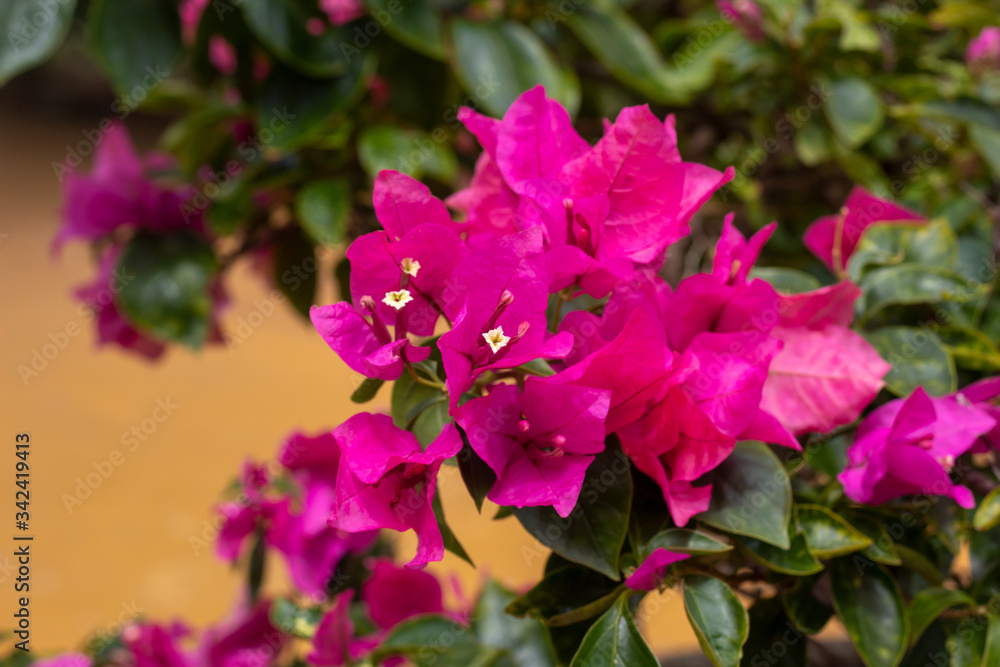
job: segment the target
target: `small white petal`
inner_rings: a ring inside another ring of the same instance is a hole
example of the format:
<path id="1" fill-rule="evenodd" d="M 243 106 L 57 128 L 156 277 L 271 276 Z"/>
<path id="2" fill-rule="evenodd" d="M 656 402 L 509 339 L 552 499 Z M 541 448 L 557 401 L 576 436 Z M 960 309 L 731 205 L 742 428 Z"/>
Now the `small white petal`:
<path id="1" fill-rule="evenodd" d="M 400 264 L 403 273 L 411 276 L 412 277 L 416 277 L 421 267 L 420 263 L 412 258 L 407 257 L 402 260 Z"/>
<path id="2" fill-rule="evenodd" d="M 414 300 L 409 290 L 403 289 L 401 290 L 387 292 L 382 302 L 398 311 L 410 302 Z"/>
<path id="3" fill-rule="evenodd" d="M 511 338 L 508 336 L 504 335 L 502 326 L 482 334 L 484 338 L 494 353 L 498 352 L 502 348 L 506 346 L 510 342 Z"/>

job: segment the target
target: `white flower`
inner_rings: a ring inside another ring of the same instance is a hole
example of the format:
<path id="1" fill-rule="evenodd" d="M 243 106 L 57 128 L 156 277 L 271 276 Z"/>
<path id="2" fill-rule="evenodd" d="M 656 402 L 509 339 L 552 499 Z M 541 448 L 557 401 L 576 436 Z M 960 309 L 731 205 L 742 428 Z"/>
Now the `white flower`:
<path id="1" fill-rule="evenodd" d="M 502 348 L 506 346 L 510 341 L 512 339 L 504 334 L 502 326 L 501 326 L 482 334 L 494 354 Z"/>
<path id="2" fill-rule="evenodd" d="M 402 309 L 405 305 L 414 300 L 409 290 L 402 289 L 400 290 L 387 292 L 382 302 L 398 311 Z"/>
<path id="3" fill-rule="evenodd" d="M 416 277 L 421 267 L 420 263 L 412 258 L 407 257 L 401 260 L 400 265 L 403 273 L 412 277 Z"/>

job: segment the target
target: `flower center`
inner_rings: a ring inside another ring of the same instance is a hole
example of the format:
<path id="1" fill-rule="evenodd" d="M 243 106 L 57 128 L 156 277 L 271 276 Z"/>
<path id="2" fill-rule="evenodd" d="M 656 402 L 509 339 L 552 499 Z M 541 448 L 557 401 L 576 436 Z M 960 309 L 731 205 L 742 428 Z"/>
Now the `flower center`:
<path id="1" fill-rule="evenodd" d="M 398 311 L 402 309 L 405 305 L 414 300 L 409 290 L 405 289 L 402 289 L 397 291 L 388 291 L 382 301 L 382 302 Z"/>
<path id="2" fill-rule="evenodd" d="M 491 349 L 493 353 L 496 353 L 511 341 L 511 337 L 504 335 L 503 329 L 502 325 L 483 334 L 481 334 Z"/>
<path id="3" fill-rule="evenodd" d="M 407 257 L 401 260 L 400 265 L 403 273 L 412 277 L 416 277 L 421 267 L 420 263 L 412 258 Z"/>

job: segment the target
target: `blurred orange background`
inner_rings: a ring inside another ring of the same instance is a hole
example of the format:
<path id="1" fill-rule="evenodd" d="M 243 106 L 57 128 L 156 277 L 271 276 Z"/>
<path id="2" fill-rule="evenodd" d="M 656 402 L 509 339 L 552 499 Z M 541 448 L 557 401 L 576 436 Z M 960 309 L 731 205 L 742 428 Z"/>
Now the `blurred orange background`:
<path id="1" fill-rule="evenodd" d="M 361 408 L 348 401 L 358 379 L 286 303 L 268 311 L 270 288 L 244 264 L 226 277 L 232 303 L 224 319 L 230 332 L 254 311 L 261 311 L 264 321 L 231 350 L 218 345 L 198 354 L 172 347 L 162 363 L 150 364 L 114 349 L 95 349 L 92 327 L 78 312 L 71 288 L 90 280 L 94 270 L 85 246 L 69 245 L 57 259 L 50 254 L 50 243 L 59 222 L 61 187 L 51 164 L 65 160 L 68 145 L 81 141 L 84 130 L 97 128 L 101 118 L 68 118 L 0 108 L 0 203 L 0 267 L 4 287 L 0 324 L 3 370 L 0 386 L 5 461 L 0 466 L 0 518 L 8 524 L 0 554 L 0 632 L 10 629 L 13 608 L 14 438 L 20 431 L 31 434 L 31 577 L 32 651 L 43 653 L 82 647 L 91 634 L 112 632 L 134 615 L 159 620 L 182 618 L 199 627 L 223 618 L 235 601 L 243 580 L 197 541 L 211 538 L 211 509 L 246 457 L 269 460 L 286 434 L 298 427 L 310 432 L 331 428 Z M 441 487 L 449 522 L 480 569 L 515 587 L 536 582 L 545 561 L 539 546 L 513 519 L 494 523 L 490 506 L 479 517 L 455 469 L 443 469 Z M 647 603 L 643 629 L 658 653 L 687 653 L 698 647 L 679 600 L 668 593 Z M 159 400 L 177 407 L 133 452 L 121 442 L 125 432 L 151 418 Z M 457 574 L 468 590 L 476 590 L 481 573 L 451 555 L 432 570 Z M 129 124 L 140 147 L 150 148 L 156 124 Z M 410 534 L 399 539 L 399 556 L 408 558 L 416 545 Z M 388 386 L 367 409 L 388 409 Z M 96 488 L 78 487 L 101 470 L 107 474 Z M 284 582 L 272 572 L 267 586 L 280 592 Z M 74 323 L 83 331 L 75 337 L 59 335 Z M 39 373 L 23 376 L 35 356 Z M 81 503 L 65 502 L 76 493 Z"/>

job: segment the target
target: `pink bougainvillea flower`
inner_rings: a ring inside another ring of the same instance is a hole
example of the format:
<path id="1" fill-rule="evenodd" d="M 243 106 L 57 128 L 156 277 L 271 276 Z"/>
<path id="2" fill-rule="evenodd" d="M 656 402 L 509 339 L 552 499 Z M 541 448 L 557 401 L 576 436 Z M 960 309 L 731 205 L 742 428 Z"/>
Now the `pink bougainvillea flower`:
<path id="1" fill-rule="evenodd" d="M 436 577 L 427 572 L 404 567 L 398 567 L 388 559 L 378 559 L 369 564 L 370 576 L 361 586 L 361 598 L 368 607 L 369 617 L 381 630 L 388 630 L 407 619 L 420 614 L 439 614 L 444 612 L 443 593 L 441 586 Z"/>
<path id="2" fill-rule="evenodd" d="M 330 520 L 331 525 L 351 533 L 386 528 L 398 531 L 414 530 L 418 538 L 417 553 L 408 565 L 417 567 L 442 558 L 445 550 L 432 505 L 436 487 L 438 470 L 444 460 L 457 454 L 463 444 L 453 425 L 446 425 L 440 436 L 424 450 L 414 435 L 395 426 L 389 416 L 362 413 L 349 418 L 333 432 L 343 456 L 338 476 L 336 509 Z"/>
<path id="3" fill-rule="evenodd" d="M 189 46 L 193 45 L 195 41 L 197 33 L 197 28 L 203 14 L 204 10 L 208 5 L 210 0 L 181 0 L 178 9 L 181 23 L 182 35 L 185 44 Z"/>
<path id="4" fill-rule="evenodd" d="M 242 607 L 229 619 L 217 626 L 204 630 L 198 649 L 198 665 L 217 667 L 267 667 L 273 663 L 287 641 L 288 637 L 271 623 L 269 613 L 271 601 L 262 601 L 251 607 Z"/>
<path id="5" fill-rule="evenodd" d="M 457 211 L 465 214 L 465 221 L 456 225 L 456 230 L 465 237 L 470 246 L 477 246 L 518 232 L 515 220 L 519 203 L 519 197 L 505 182 L 492 157 L 485 151 L 477 159 L 472 179 L 468 187 L 453 194 L 445 200 L 447 205 Z M 469 113 L 464 114 L 460 113 L 458 118 L 469 124 Z M 476 113 L 464 108 L 464 112 Z"/>
<path id="6" fill-rule="evenodd" d="M 982 29 L 978 35 L 968 43 L 965 57 L 967 65 L 974 74 L 981 74 L 988 71 L 1000 72 L 1000 27 L 990 26 Z"/>
<path id="7" fill-rule="evenodd" d="M 522 393 L 513 385 L 495 385 L 487 396 L 470 400 L 456 410 L 456 420 L 466 432 L 471 446 L 498 476 L 488 496 L 492 501 L 504 506 L 552 506 L 560 516 L 567 517 L 575 506 L 582 487 L 586 470 L 597 454 L 604 450 L 604 421 L 609 408 L 611 392 L 528 377 Z"/>
<path id="8" fill-rule="evenodd" d="M 625 585 L 635 590 L 653 591 L 658 587 L 670 565 L 679 561 L 689 558 L 689 555 L 672 552 L 659 547 L 646 557 L 633 573 L 625 581 Z"/>
<path id="9" fill-rule="evenodd" d="M 791 432 L 798 435 L 810 432 L 826 432 L 857 419 L 883 386 L 882 380 L 891 367 L 863 337 L 847 328 L 853 316 L 853 303 L 862 292 L 852 282 L 843 282 L 802 294 L 778 295 L 779 322 L 771 334 L 785 344 L 771 363 L 760 406 L 774 416 Z"/>
<path id="10" fill-rule="evenodd" d="M 711 275 L 723 284 L 742 285 L 747 284 L 749 272 L 755 264 L 763 248 L 777 227 L 776 223 L 769 224 L 756 233 L 748 241 L 733 223 L 733 214 L 731 213 L 725 217 L 723 229 L 715 250 Z"/>
<path id="11" fill-rule="evenodd" d="M 314 326 L 328 346 L 353 370 L 367 377 L 388 380 L 398 379 L 402 373 L 406 362 L 419 363 L 429 356 L 432 348 L 413 345 L 405 335 L 391 333 L 382 318 L 373 298 L 366 295 L 361 301 L 362 311 L 345 302 L 320 307 L 314 306 L 310 309 L 310 318 Z"/>
<path id="12" fill-rule="evenodd" d="M 190 630 L 181 624 L 166 626 L 151 624 L 128 625 L 123 631 L 121 637 L 125 646 L 131 653 L 134 667 L 192 667 L 193 663 L 192 657 L 179 646 L 177 642 L 191 634 Z"/>
<path id="13" fill-rule="evenodd" d="M 550 337 L 546 330 L 547 276 L 542 249 L 541 230 L 532 229 L 499 239 L 473 251 L 455 270 L 446 297 L 445 313 L 454 319 L 454 328 L 442 335 L 438 342 L 447 376 L 447 384 L 452 408 L 456 407 L 460 396 L 470 387 L 477 376 L 486 370 L 512 368 L 538 358 L 560 358 L 571 352 L 573 340 L 571 334 L 563 333 Z"/>
<path id="14" fill-rule="evenodd" d="M 339 26 L 350 22 L 365 14 L 365 8 L 363 3 L 358 0 L 319 0 L 319 9 L 327 15 L 329 21 L 332 25 Z"/>
<path id="15" fill-rule="evenodd" d="M 116 268 L 122 248 L 118 246 L 109 246 L 102 252 L 94 282 L 76 288 L 75 295 L 95 320 L 97 332 L 97 345 L 101 347 L 113 344 L 153 361 L 159 359 L 166 350 L 166 345 L 135 328 L 124 316 L 116 305 L 114 297 L 130 279 Z"/>
<path id="16" fill-rule="evenodd" d="M 451 218 L 445 205 L 431 193 L 427 186 L 407 175 L 394 170 L 383 170 L 378 175 L 375 181 L 373 192 L 373 202 L 377 218 L 392 241 L 398 241 L 418 226 L 427 223 L 448 226 L 452 225 Z"/>
<path id="17" fill-rule="evenodd" d="M 347 590 L 337 596 L 333 606 L 322 618 L 313 637 L 313 649 L 307 657 L 308 664 L 320 667 L 339 667 L 346 664 L 351 664 L 377 646 L 378 635 L 361 638 L 354 637 L 355 628 L 350 616 L 350 605 L 354 595 L 354 590 Z"/>
<path id="18" fill-rule="evenodd" d="M 237 56 L 236 51 L 232 44 L 220 35 L 212 35 L 209 40 L 208 56 L 211 63 L 218 71 L 225 75 L 231 75 L 235 73 L 237 69 Z"/>
<path id="19" fill-rule="evenodd" d="M 739 31 L 748 39 L 755 42 L 762 42 L 765 37 L 762 11 L 759 5 L 753 0 L 716 0 L 716 4 L 723 17 L 734 24 Z"/>
<path id="20" fill-rule="evenodd" d="M 886 200 L 876 197 L 860 186 L 854 186 L 840 212 L 836 215 L 825 216 L 815 221 L 807 230 L 803 238 L 805 245 L 833 271 L 839 275 L 845 271 L 848 261 L 865 231 L 872 225 L 888 223 L 914 223 L 925 222 L 924 218 L 915 212 Z"/>
<path id="21" fill-rule="evenodd" d="M 96 147 L 93 167 L 89 176 L 70 173 L 65 176 L 63 222 L 53 241 L 53 246 L 57 251 L 68 240 L 90 241 L 103 237 L 122 226 L 160 231 L 186 228 L 201 229 L 200 211 L 191 220 L 183 205 L 194 195 L 192 188 L 168 189 L 153 182 L 146 172 L 155 166 L 162 169 L 172 162 L 163 155 L 151 155 L 144 161 L 139 158 L 124 126 L 116 121 L 103 135 Z"/>
<path id="22" fill-rule="evenodd" d="M 963 405 L 967 402 L 974 404 L 977 408 L 998 422 L 996 427 L 984 435 L 973 451 L 984 452 L 991 448 L 1000 450 L 1000 408 L 997 404 L 997 399 L 1000 395 L 1000 376 L 984 379 L 969 385 L 958 391 L 955 396 Z"/>
<path id="23" fill-rule="evenodd" d="M 34 667 L 93 667 L 93 662 L 90 657 L 81 654 L 73 653 L 67 653 L 56 656 L 39 660 L 33 663 Z"/>
<path id="24" fill-rule="evenodd" d="M 960 506 L 971 509 L 976 504 L 970 490 L 951 481 L 949 473 L 958 457 L 970 450 L 980 436 L 991 431 L 997 422 L 983 411 L 953 396 L 930 398 L 919 386 L 910 397 L 893 401 L 873 411 L 858 428 L 855 441 L 848 450 L 848 466 L 839 477 L 847 496 L 856 502 L 868 504 L 881 504 L 901 496 L 914 494 L 937 495 L 953 498 Z"/>

